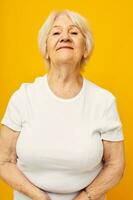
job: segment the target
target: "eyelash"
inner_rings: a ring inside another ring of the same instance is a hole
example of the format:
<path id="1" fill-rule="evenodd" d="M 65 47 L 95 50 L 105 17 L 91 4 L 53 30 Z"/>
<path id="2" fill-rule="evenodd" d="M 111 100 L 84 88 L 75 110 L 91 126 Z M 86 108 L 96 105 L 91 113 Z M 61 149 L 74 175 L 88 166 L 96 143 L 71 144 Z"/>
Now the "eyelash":
<path id="1" fill-rule="evenodd" d="M 77 35 L 79 33 L 75 32 L 73 32 L 71 33 Z"/>
<path id="2" fill-rule="evenodd" d="M 59 33 L 60 32 L 57 32 L 53 33 L 53 35 L 55 35 Z"/>
<path id="3" fill-rule="evenodd" d="M 71 32 L 72 34 L 77 35 L 79 33 L 75 32 Z M 55 33 L 52 34 L 55 35 L 59 34 L 59 32 L 55 32 Z"/>

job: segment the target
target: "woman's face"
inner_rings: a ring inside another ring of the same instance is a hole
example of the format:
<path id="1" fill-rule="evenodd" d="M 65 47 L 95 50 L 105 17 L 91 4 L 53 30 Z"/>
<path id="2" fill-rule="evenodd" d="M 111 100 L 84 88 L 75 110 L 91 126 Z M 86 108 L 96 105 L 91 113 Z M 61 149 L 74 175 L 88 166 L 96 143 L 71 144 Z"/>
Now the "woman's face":
<path id="1" fill-rule="evenodd" d="M 47 50 L 46 57 L 49 57 L 50 61 L 50 62 L 55 63 L 80 63 L 83 56 L 85 57 L 87 56 L 87 52 L 85 48 L 85 39 L 80 30 L 76 25 L 74 25 L 70 18 L 66 15 L 59 15 L 54 22 L 50 31 L 48 35 L 47 42 Z"/>

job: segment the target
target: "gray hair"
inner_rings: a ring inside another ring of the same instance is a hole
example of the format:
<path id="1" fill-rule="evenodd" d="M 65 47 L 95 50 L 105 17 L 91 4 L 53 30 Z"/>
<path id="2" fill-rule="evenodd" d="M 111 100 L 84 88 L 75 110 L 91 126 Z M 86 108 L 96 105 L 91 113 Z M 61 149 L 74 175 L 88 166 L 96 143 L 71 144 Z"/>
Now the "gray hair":
<path id="1" fill-rule="evenodd" d="M 74 24 L 78 26 L 85 38 L 86 42 L 86 46 L 88 53 L 88 57 L 81 60 L 81 68 L 83 69 L 94 48 L 94 40 L 92 35 L 92 31 L 91 30 L 90 25 L 86 19 L 78 13 L 73 11 L 71 11 L 67 9 L 60 11 L 52 11 L 45 22 L 43 24 L 40 29 L 38 33 L 38 43 L 39 49 L 41 53 L 47 64 L 46 69 L 49 69 L 49 61 L 46 57 L 46 45 L 48 34 L 57 16 L 61 14 L 65 14 L 70 17 L 70 18 Z"/>

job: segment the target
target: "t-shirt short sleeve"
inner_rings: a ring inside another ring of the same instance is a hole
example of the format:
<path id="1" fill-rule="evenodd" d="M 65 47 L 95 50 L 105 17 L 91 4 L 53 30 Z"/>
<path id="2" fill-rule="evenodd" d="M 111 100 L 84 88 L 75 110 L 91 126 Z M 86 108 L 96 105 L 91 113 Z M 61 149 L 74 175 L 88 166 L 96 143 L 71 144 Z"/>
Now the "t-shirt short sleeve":
<path id="1" fill-rule="evenodd" d="M 116 98 L 114 95 L 112 99 L 111 97 L 111 99 L 107 104 L 106 109 L 105 109 L 103 118 L 102 123 L 103 121 L 101 132 L 101 139 L 105 140 L 114 141 L 119 141 L 124 140 L 124 136 L 123 132 L 122 123 L 119 115 L 117 105 Z"/>
<path id="2" fill-rule="evenodd" d="M 7 105 L 5 112 L 2 119 L 1 120 L 1 124 L 3 124 L 16 131 L 21 131 L 22 127 L 22 116 L 23 118 L 22 114 L 23 106 L 22 104 L 23 100 L 22 90 L 21 92 L 22 87 L 19 88 L 19 89 L 14 92 L 13 93 L 10 97 L 8 102 Z"/>

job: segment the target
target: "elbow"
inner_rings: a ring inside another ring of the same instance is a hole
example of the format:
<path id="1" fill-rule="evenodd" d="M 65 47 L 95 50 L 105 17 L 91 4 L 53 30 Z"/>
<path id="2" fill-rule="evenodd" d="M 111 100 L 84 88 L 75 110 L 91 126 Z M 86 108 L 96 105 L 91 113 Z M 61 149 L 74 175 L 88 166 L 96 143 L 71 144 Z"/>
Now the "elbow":
<path id="1" fill-rule="evenodd" d="M 125 171 L 126 167 L 126 163 L 125 162 L 120 166 L 119 171 L 120 169 L 121 178 L 123 178 Z"/>
<path id="2" fill-rule="evenodd" d="M 122 160 L 118 166 L 118 170 L 120 174 L 120 177 L 123 178 L 125 172 L 126 166 L 126 162 L 124 158 L 123 162 Z"/>
<path id="3" fill-rule="evenodd" d="M 126 165 L 125 163 L 122 164 L 118 166 L 114 168 L 116 168 L 116 172 L 118 179 L 118 183 L 124 176 Z"/>
<path id="4" fill-rule="evenodd" d="M 104 165 L 105 169 L 106 168 L 110 167 L 108 168 L 112 169 L 112 173 L 116 175 L 115 178 L 116 176 L 118 181 L 122 179 L 124 176 L 125 171 L 126 167 L 126 164 L 124 160 L 123 162 L 118 163 L 120 164 L 117 163 L 117 164 L 113 162 L 106 162 Z"/>

